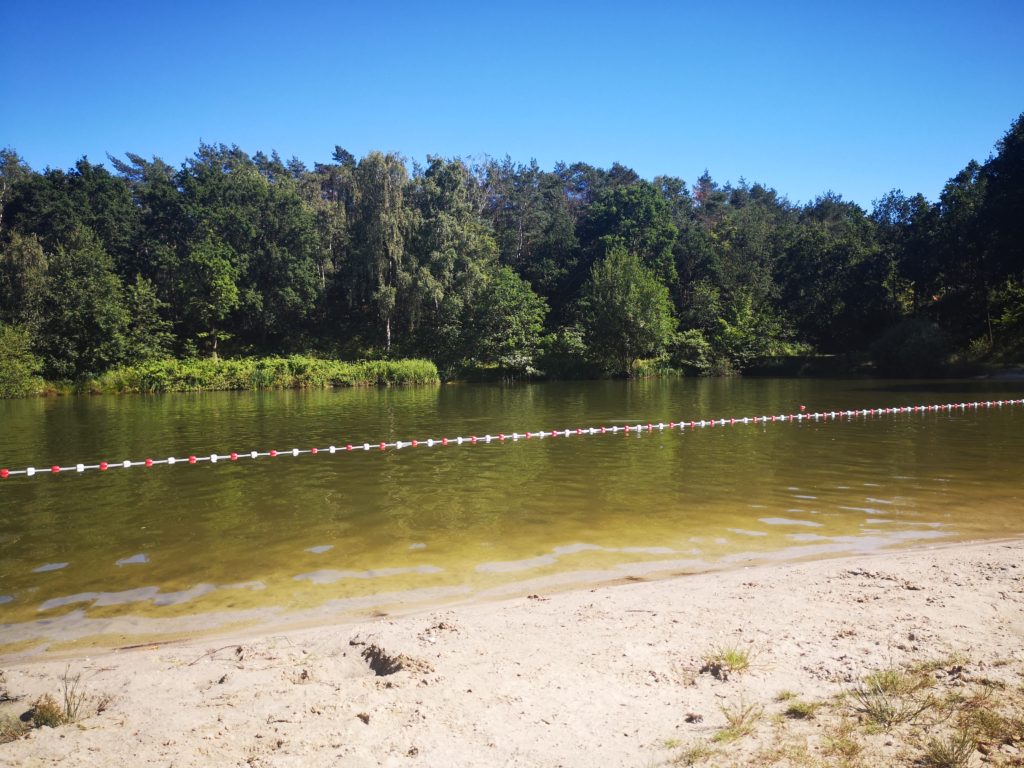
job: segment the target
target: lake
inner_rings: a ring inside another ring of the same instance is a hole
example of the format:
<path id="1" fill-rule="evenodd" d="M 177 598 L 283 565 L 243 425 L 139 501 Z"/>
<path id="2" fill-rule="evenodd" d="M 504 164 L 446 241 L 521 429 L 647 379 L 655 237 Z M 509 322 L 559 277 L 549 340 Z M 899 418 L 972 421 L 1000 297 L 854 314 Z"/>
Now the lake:
<path id="1" fill-rule="evenodd" d="M 689 421 L 822 410 L 868 408 L 1022 397 L 1024 381 L 839 381 L 737 378 L 446 386 L 414 388 L 112 396 L 0 401 L 0 467 L 17 468 L 230 453 L 476 436 L 684 421 L 686 428 L 454 444 L 268 457 L 209 463 L 11 477 L 0 482 L 0 653 L 14 653 L 46 643 L 52 650 L 126 644 L 236 627 L 298 624 L 625 579 L 649 578 L 757 563 L 1018 535 L 1024 531 L 1024 406 L 696 428 Z"/>

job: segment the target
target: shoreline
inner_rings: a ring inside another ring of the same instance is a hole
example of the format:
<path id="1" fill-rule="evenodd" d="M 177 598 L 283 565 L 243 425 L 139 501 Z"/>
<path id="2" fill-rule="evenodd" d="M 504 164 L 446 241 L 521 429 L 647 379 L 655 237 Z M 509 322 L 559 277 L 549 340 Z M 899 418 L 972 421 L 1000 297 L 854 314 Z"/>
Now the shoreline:
<path id="1" fill-rule="evenodd" d="M 178 645 L 198 641 L 212 642 L 238 636 L 262 636 L 314 629 L 328 625 L 346 626 L 384 619 L 399 619 L 470 606 L 499 603 L 539 592 L 548 596 L 639 583 L 654 583 L 770 566 L 779 566 L 956 547 L 1015 541 L 1017 536 L 958 538 L 953 535 L 858 548 L 847 545 L 802 546 L 761 551 L 752 549 L 712 559 L 648 560 L 626 561 L 609 566 L 574 569 L 515 579 L 475 589 L 467 585 L 431 586 L 373 592 L 329 600 L 312 606 L 288 609 L 272 604 L 232 612 L 216 609 L 171 617 L 148 617 L 129 613 L 98 620 L 94 630 L 77 634 L 24 638 L 0 645 L 0 669 L 5 665 L 103 656 L 138 647 Z M 32 624 L 8 624 L 9 629 L 32 633 Z M 65 617 L 57 616 L 45 621 L 52 628 L 58 626 Z"/>
<path id="2" fill-rule="evenodd" d="M 248 632 L 119 650 L 88 657 L 12 661 L 3 667 L 6 692 L 20 700 L 2 704 L 4 714 L 19 716 L 45 692 L 60 698 L 62 678 L 78 675 L 88 703 L 78 725 L 38 729 L 0 748 L 0 762 L 23 765 L 325 765 L 826 765 L 841 764 L 826 753 L 850 706 L 832 703 L 877 670 L 927 668 L 934 686 L 949 686 L 954 678 L 961 693 L 990 683 L 1013 713 L 1024 672 L 1024 537 L 966 544 L 959 542 L 818 560 L 744 566 L 652 581 L 630 581 L 462 604 L 376 619 L 354 620 L 262 634 Z M 918 734 L 911 723 L 880 735 L 854 726 L 847 737 L 861 746 L 849 765 L 903 764 L 927 746 L 924 739 L 946 725 Z M 787 693 L 820 707 L 818 716 L 795 720 L 781 714 Z M 732 718 L 745 708 L 760 714 L 747 733 L 724 739 Z M 748 670 L 708 664 L 710 657 L 727 651 L 748 657 Z M 1012 742 L 995 745 L 990 762 L 1015 759 L 1024 747 Z M 768 761 L 770 750 L 787 752 L 789 762 Z"/>

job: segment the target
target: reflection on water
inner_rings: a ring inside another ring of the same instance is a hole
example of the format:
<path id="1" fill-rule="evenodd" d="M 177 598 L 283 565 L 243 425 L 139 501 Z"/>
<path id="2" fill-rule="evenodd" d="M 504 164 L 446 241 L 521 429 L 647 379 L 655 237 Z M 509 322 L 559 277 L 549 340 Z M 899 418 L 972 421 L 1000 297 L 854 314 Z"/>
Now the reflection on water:
<path id="1" fill-rule="evenodd" d="M 695 570 L 761 560 L 788 559 L 1022 533 L 1020 455 L 1024 455 L 1024 407 L 963 412 L 889 415 L 843 421 L 737 425 L 696 430 L 581 436 L 305 456 L 252 461 L 11 480 L 0 483 L 0 617 L 4 643 L 128 632 L 171 632 L 272 614 L 284 620 L 316 610 L 362 611 L 398 604 L 496 594 L 531 583 L 558 584 Z M 68 465 L 82 461 L 213 453 L 490 434 L 791 412 L 802 403 L 815 410 L 934 403 L 935 393 L 903 382 L 759 380 L 556 383 L 507 387 L 485 385 L 406 389 L 76 398 L 0 402 L 0 467 Z M 942 400 L 1020 397 L 1021 383 L 943 382 Z"/>

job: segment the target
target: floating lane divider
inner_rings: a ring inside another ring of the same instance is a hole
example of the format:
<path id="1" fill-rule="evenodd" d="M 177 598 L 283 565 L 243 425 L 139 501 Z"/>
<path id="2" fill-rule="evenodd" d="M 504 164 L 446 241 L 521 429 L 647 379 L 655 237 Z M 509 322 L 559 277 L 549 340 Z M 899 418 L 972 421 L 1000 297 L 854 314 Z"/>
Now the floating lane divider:
<path id="1" fill-rule="evenodd" d="M 976 410 L 1024 405 L 1024 398 L 1015 399 L 813 412 L 808 412 L 802 405 L 799 412 L 789 414 L 651 423 L 621 426 L 572 428 L 506 434 L 475 436 L 418 440 L 337 445 L 320 448 L 235 452 L 202 456 L 170 457 L 162 459 L 126 460 L 36 468 L 14 469 L 0 468 L 0 481 L 17 477 L 32 477 L 70 472 L 105 471 L 140 467 L 151 468 L 160 465 L 215 463 L 291 456 L 329 454 L 344 452 L 416 448 L 423 447 L 430 448 L 498 442 L 603 434 L 651 432 L 655 431 L 696 429 L 751 424 L 785 423 L 811 421 L 816 422 L 911 413 L 921 414 Z"/>

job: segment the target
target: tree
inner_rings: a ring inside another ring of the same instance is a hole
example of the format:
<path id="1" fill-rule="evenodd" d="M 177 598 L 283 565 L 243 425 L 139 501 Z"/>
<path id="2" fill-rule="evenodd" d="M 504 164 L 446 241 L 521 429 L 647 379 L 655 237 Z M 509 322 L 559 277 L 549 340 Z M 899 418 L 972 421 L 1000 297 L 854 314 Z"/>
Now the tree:
<path id="1" fill-rule="evenodd" d="M 667 202 L 653 185 L 646 182 L 638 182 L 625 186 L 613 187 L 604 192 L 593 202 L 580 226 L 581 242 L 593 251 L 593 257 L 598 257 L 613 247 L 620 246 L 640 257 L 644 265 L 654 272 L 666 286 L 675 286 L 678 278 L 672 252 L 678 231 L 671 218 Z"/>
<path id="2" fill-rule="evenodd" d="M 508 266 L 502 266 L 492 274 L 475 309 L 469 328 L 472 356 L 480 363 L 497 366 L 504 372 L 515 375 L 527 375 L 535 372 L 534 365 L 543 329 L 543 322 L 548 310 L 546 302 L 532 291 L 528 283 L 520 278 Z"/>
<path id="3" fill-rule="evenodd" d="M 46 296 L 43 305 L 43 315 L 37 347 L 44 361 L 44 373 L 48 378 L 73 379 L 98 374 L 126 360 L 126 332 L 129 322 L 128 313 L 124 303 L 121 284 L 114 270 L 113 259 L 101 246 L 97 237 L 87 227 L 74 230 L 66 244 L 59 245 L 49 261 Z"/>
<path id="4" fill-rule="evenodd" d="M 385 350 L 391 352 L 394 317 L 403 309 L 412 280 L 406 245 L 410 222 L 404 199 L 409 176 L 401 159 L 398 155 L 372 152 L 361 160 L 356 170 L 359 192 L 358 217 L 356 225 L 357 249 L 357 280 L 354 286 L 356 304 L 367 304 L 372 306 L 382 332 Z"/>
<path id="5" fill-rule="evenodd" d="M 8 398 L 23 397 L 40 393 L 43 385 L 42 379 L 38 376 L 41 366 L 41 360 L 31 352 L 31 337 L 29 332 L 24 326 L 11 326 L 0 323 L 0 398 Z"/>
<path id="6" fill-rule="evenodd" d="M 31 170 L 12 149 L 4 148 L 0 150 L 0 234 L 3 234 L 4 220 L 4 211 L 6 203 L 12 195 L 16 184 L 23 179 L 31 175 Z"/>
<path id="7" fill-rule="evenodd" d="M 399 318 L 401 328 L 416 354 L 429 354 L 444 365 L 464 356 L 462 326 L 469 308 L 480 303 L 479 296 L 497 259 L 497 247 L 491 233 L 479 217 L 481 190 L 465 165 L 459 160 L 448 161 L 434 156 L 425 170 L 416 172 L 408 194 L 411 226 L 407 247 L 407 261 L 411 278 L 405 303 Z"/>
<path id="8" fill-rule="evenodd" d="M 639 257 L 616 245 L 592 269 L 589 280 L 584 289 L 581 315 L 586 340 L 592 354 L 610 373 L 630 375 L 636 360 L 661 354 L 671 341 L 675 326 L 668 290 L 649 269 L 644 266 Z"/>
<path id="9" fill-rule="evenodd" d="M 208 235 L 191 249 L 184 267 L 180 292 L 187 297 L 185 305 L 186 315 L 195 331 L 198 338 L 207 343 L 212 357 L 216 360 L 218 353 L 218 343 L 230 337 L 223 329 L 223 321 L 240 305 L 240 293 L 237 285 L 238 271 L 233 265 L 232 249 L 212 234 Z"/>
<path id="10" fill-rule="evenodd" d="M 0 322 L 23 324 L 31 330 L 37 328 L 42 319 L 43 303 L 45 297 L 48 260 L 37 238 L 33 235 L 24 236 L 14 231 L 0 255 Z"/>
<path id="11" fill-rule="evenodd" d="M 168 355 L 173 343 L 172 323 L 163 317 L 163 313 L 168 307 L 167 303 L 161 301 L 152 282 L 138 274 L 135 281 L 126 287 L 124 294 L 129 319 L 126 331 L 126 362 L 133 363 L 163 358 Z"/>

